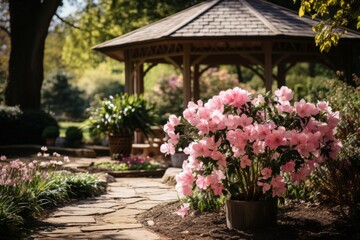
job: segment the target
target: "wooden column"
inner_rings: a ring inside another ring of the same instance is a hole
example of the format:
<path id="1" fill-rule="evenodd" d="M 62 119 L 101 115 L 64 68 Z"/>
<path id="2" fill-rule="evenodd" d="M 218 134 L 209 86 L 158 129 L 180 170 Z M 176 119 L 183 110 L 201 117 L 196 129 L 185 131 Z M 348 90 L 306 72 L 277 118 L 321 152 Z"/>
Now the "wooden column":
<path id="1" fill-rule="evenodd" d="M 136 63 L 135 76 L 135 84 L 134 89 L 135 87 L 135 93 L 138 94 L 143 94 L 144 92 L 144 68 L 142 63 L 138 63 L 137 65 Z"/>
<path id="2" fill-rule="evenodd" d="M 134 66 L 132 61 L 131 60 L 130 53 L 127 51 L 125 51 L 125 88 L 125 92 L 129 94 L 133 94 L 134 92 L 134 78 L 133 80 L 134 72 Z"/>
<path id="3" fill-rule="evenodd" d="M 278 78 L 278 88 L 280 88 L 282 86 L 286 86 L 286 64 L 284 63 L 279 63 L 277 67 L 278 69 L 278 74 L 277 72 Z"/>
<path id="4" fill-rule="evenodd" d="M 264 57 L 264 75 L 266 91 L 271 91 L 272 87 L 272 68 L 273 70 L 272 61 L 272 43 L 270 42 L 265 42 L 263 43 Z"/>
<path id="5" fill-rule="evenodd" d="M 199 66 L 198 64 L 194 66 L 194 71 L 193 76 L 194 74 L 193 81 L 193 100 L 196 101 L 200 99 L 200 95 L 199 82 L 200 75 Z"/>
<path id="6" fill-rule="evenodd" d="M 184 44 L 183 49 L 183 83 L 184 91 L 183 98 L 183 104 L 184 108 L 186 108 L 189 101 L 191 101 L 191 72 L 190 53 L 190 45 L 186 44 Z"/>

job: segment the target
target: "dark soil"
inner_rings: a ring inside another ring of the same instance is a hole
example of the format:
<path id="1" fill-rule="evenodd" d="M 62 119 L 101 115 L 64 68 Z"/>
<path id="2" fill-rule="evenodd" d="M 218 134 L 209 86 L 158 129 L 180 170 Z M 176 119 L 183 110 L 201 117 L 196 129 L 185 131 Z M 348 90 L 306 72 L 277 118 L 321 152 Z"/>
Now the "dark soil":
<path id="1" fill-rule="evenodd" d="M 282 239 L 286 240 L 291 239 L 339 239 L 343 240 L 352 239 L 360 239 L 360 223 L 350 223 L 343 218 L 338 207 L 321 206 L 313 204 L 296 202 L 291 202 L 279 208 L 277 226 L 275 227 L 254 231 L 240 231 L 227 229 L 225 213 L 223 210 L 213 213 L 193 213 L 183 218 L 173 213 L 179 208 L 179 203 L 173 203 L 158 206 L 139 216 L 139 220 L 149 229 L 167 238 L 176 240 L 181 239 L 186 239 L 190 240 L 199 239 L 203 240 L 218 239 L 226 240 L 233 239 L 258 239 L 269 240 L 274 239 L 278 240 Z"/>

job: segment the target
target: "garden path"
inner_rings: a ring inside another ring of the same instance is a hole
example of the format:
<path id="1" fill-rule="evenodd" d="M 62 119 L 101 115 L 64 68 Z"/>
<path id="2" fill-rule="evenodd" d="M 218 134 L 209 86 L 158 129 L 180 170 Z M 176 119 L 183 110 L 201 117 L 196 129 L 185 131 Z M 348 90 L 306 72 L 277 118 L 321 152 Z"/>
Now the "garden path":
<path id="1" fill-rule="evenodd" d="M 161 183 L 161 179 L 147 178 L 116 178 L 117 181 L 109 184 L 107 193 L 95 198 L 83 200 L 60 208 L 43 221 L 50 224 L 50 225 L 32 235 L 32 239 L 104 239 L 149 240 L 166 239 L 158 235 L 145 229 L 142 224 L 137 221 L 136 216 L 162 203 L 177 201 L 177 196 L 174 188 Z M 155 223 L 151 221 L 148 221 L 149 226 Z"/>

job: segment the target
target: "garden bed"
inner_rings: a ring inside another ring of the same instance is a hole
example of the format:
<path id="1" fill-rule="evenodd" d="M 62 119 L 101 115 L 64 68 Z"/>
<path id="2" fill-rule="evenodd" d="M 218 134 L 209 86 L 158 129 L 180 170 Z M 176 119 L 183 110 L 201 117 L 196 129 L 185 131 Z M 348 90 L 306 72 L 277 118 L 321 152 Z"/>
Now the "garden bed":
<path id="1" fill-rule="evenodd" d="M 153 231 L 174 240 L 181 239 L 195 239 L 200 240 L 221 239 L 225 240 L 232 239 L 277 239 L 342 239 L 360 239 L 360 233 L 359 231 L 360 223 L 349 223 L 342 218 L 338 207 L 322 206 L 313 204 L 294 202 L 280 208 L 278 214 L 278 223 L 277 227 L 262 230 L 245 232 L 241 231 L 227 229 L 225 213 L 223 210 L 219 212 L 211 213 L 195 213 L 183 218 L 173 213 L 179 208 L 179 202 L 164 205 L 160 205 L 141 215 L 138 218 L 140 222 Z"/>

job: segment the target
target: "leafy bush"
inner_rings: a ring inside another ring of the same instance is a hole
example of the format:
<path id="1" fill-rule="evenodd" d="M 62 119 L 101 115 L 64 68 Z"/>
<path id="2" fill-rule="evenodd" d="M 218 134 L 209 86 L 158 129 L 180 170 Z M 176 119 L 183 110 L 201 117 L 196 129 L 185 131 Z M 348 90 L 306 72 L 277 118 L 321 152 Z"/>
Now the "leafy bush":
<path id="1" fill-rule="evenodd" d="M 49 126 L 45 128 L 42 133 L 42 138 L 45 139 L 55 139 L 60 136 L 59 128 L 55 126 Z"/>
<path id="2" fill-rule="evenodd" d="M 72 126 L 72 127 L 67 128 L 65 135 L 66 141 L 67 146 L 72 147 L 79 147 L 83 138 L 83 133 L 81 129 L 77 127 Z"/>
<path id="3" fill-rule="evenodd" d="M 103 168 L 111 169 L 115 171 L 134 170 L 155 170 L 160 168 L 160 166 L 155 164 L 152 164 L 148 161 L 150 160 L 149 158 L 135 157 L 121 157 L 121 160 L 113 162 L 109 162 L 97 163 L 96 166 Z"/>
<path id="4" fill-rule="evenodd" d="M 314 189 L 318 189 L 318 199 L 325 201 L 329 201 L 339 205 L 343 208 L 346 207 L 350 209 L 350 214 L 357 213 L 357 217 L 360 217 L 360 92 L 359 87 L 355 88 L 343 82 L 335 80 L 326 81 L 322 89 L 326 91 L 321 92 L 317 88 L 314 92 L 321 96 L 325 96 L 335 110 L 340 111 L 340 116 L 341 120 L 338 126 L 336 135 L 342 142 L 343 146 L 340 152 L 338 159 L 327 162 L 324 167 L 319 169 L 317 173 L 314 177 Z M 344 215 L 347 212 L 343 211 Z"/>
<path id="5" fill-rule="evenodd" d="M 0 145 L 11 144 L 43 144 L 42 134 L 43 130 L 48 126 L 58 126 L 56 120 L 50 115 L 41 110 L 37 111 L 25 111 L 23 112 L 17 107 L 0 106 Z"/>

